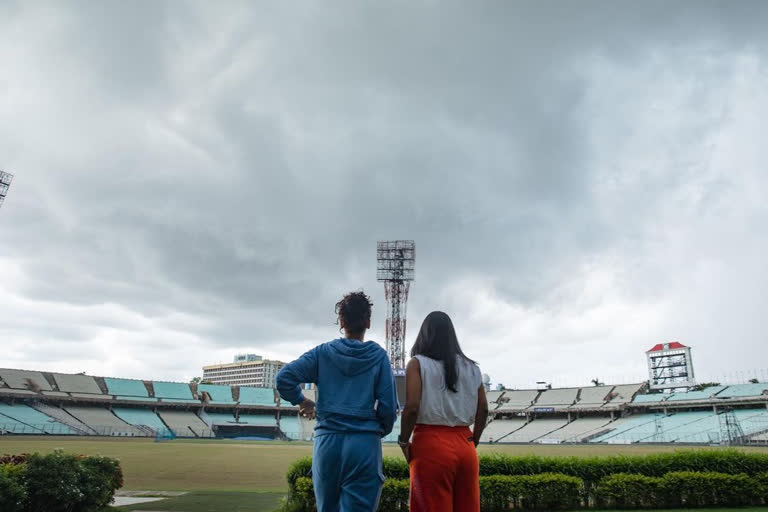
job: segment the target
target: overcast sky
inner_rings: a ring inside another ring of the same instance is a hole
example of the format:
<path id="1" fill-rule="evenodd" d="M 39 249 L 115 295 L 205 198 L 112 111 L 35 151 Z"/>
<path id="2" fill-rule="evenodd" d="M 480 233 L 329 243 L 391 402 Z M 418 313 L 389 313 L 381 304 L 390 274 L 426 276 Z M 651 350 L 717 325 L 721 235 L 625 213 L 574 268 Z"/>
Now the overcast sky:
<path id="1" fill-rule="evenodd" d="M 408 313 L 408 348 L 427 312 L 441 309 L 452 316 L 465 351 L 497 382 L 526 387 L 541 379 L 560 385 L 587 385 L 594 376 L 613 384 L 646 379 L 645 350 L 670 339 L 692 346 L 697 375 L 705 380 L 767 375 L 766 313 L 768 306 L 767 223 L 768 3 L 761 1 L 403 2 L 213 2 L 107 1 L 33 2 L 0 0 L 0 168 L 17 175 L 0 213 L 0 366 L 150 379 L 188 379 L 201 373 L 201 365 L 228 361 L 239 351 L 290 361 L 314 345 L 339 336 L 332 307 L 344 292 L 362 287 L 375 301 L 370 338 L 384 344 L 384 287 L 375 280 L 375 242 L 381 239 L 415 239 L 418 254 Z"/>

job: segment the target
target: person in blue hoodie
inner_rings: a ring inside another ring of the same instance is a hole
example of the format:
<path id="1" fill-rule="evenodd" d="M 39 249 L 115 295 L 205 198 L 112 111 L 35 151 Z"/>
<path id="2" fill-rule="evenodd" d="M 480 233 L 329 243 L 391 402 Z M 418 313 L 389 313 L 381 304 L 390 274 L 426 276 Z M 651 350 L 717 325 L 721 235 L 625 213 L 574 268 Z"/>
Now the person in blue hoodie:
<path id="1" fill-rule="evenodd" d="M 312 473 L 318 512 L 374 512 L 377 508 L 383 483 L 381 438 L 392 432 L 398 408 L 394 377 L 386 351 L 373 341 L 364 341 L 366 331 L 370 328 L 371 306 L 370 298 L 361 291 L 347 294 L 335 305 L 340 329 L 344 331 L 344 337 L 319 345 L 282 368 L 276 377 L 276 388 L 282 398 L 299 407 L 300 414 L 309 418 L 317 417 L 313 454 Z M 317 405 L 301 393 L 301 383 L 315 383 L 317 387 Z"/>

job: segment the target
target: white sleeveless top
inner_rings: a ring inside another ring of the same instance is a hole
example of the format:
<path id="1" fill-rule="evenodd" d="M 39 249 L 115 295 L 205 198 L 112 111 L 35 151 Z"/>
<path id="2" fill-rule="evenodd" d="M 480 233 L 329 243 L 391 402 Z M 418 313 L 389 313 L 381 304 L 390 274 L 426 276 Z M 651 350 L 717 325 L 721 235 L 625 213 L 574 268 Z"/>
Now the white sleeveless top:
<path id="1" fill-rule="evenodd" d="M 481 372 L 478 366 L 457 355 L 457 370 L 458 376 L 455 393 L 446 388 L 443 363 L 425 356 L 417 355 L 420 366 L 420 371 L 422 383 L 422 393 L 417 423 L 422 424 L 450 426 L 468 426 L 474 423 L 478 397 L 478 390 L 482 382 Z"/>

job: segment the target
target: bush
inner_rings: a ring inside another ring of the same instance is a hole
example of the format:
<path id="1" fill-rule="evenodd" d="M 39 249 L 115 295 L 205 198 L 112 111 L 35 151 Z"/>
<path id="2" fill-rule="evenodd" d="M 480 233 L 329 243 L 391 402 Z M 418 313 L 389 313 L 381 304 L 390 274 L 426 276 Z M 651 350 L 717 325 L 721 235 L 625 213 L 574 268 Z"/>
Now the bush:
<path id="1" fill-rule="evenodd" d="M 387 479 L 384 483 L 378 509 L 380 512 L 403 511 L 408 511 L 410 489 L 409 480 L 405 479 Z"/>
<path id="2" fill-rule="evenodd" d="M 672 507 L 742 506 L 756 503 L 759 498 L 758 482 L 744 474 L 733 475 L 714 472 L 670 472 L 662 478 L 665 497 L 665 506 Z"/>
<path id="3" fill-rule="evenodd" d="M 484 476 L 480 478 L 481 509 L 485 512 L 492 512 L 508 510 L 511 505 L 514 509 L 537 510 L 552 510 L 576 508 L 580 505 L 580 494 L 583 484 L 581 479 L 566 475 L 545 473 L 538 475 L 524 475 L 514 476 L 504 475 Z"/>
<path id="4" fill-rule="evenodd" d="M 23 512 L 25 508 L 27 500 L 27 495 L 25 487 L 25 478 L 26 468 L 22 465 L 2 464 L 0 467 L 0 511 L 7 512 Z"/>
<path id="5" fill-rule="evenodd" d="M 43 455 L 3 456 L 1 460 L 7 462 L 0 466 L 0 512 L 93 512 L 102 509 L 112 501 L 115 491 L 122 486 L 123 476 L 118 461 L 104 457 L 92 457 L 69 455 L 57 451 L 51 454 Z"/>
<path id="6" fill-rule="evenodd" d="M 623 509 L 634 508 L 651 508 L 663 501 L 662 478 L 635 474 L 618 473 L 603 478 L 595 488 L 595 500 L 598 505 Z"/>
<path id="7" fill-rule="evenodd" d="M 627 508 L 692 505 L 700 502 L 712 505 L 736 505 L 768 501 L 768 454 L 748 453 L 735 450 L 691 450 L 642 456 L 579 457 L 557 457 L 486 455 L 480 457 L 482 511 L 505 510 L 509 507 L 536 509 L 574 508 L 606 505 Z M 287 475 L 290 490 L 289 503 L 293 503 L 298 479 L 305 478 L 311 481 L 311 457 L 305 457 L 292 465 Z M 389 480 L 408 481 L 408 467 L 403 459 L 386 457 L 383 462 L 383 473 Z M 398 482 L 382 492 L 382 507 L 394 506 L 393 510 L 401 510 L 399 504 L 393 505 L 383 503 L 393 493 L 404 492 L 405 484 Z M 709 487 L 720 490 L 707 494 Z M 392 498 L 394 503 L 401 503 L 400 498 Z M 538 478 L 501 478 L 522 476 Z M 563 477 L 575 477 L 567 481 Z M 311 485 L 306 489 L 311 493 Z"/>

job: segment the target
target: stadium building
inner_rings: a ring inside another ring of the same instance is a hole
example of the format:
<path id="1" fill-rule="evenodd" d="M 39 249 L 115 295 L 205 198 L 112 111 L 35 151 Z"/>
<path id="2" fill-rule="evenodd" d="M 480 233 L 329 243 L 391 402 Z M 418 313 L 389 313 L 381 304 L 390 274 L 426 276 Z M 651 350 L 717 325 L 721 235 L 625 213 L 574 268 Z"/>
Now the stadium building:
<path id="1" fill-rule="evenodd" d="M 204 366 L 203 371 L 202 381 L 214 384 L 233 386 L 273 387 L 275 377 L 279 371 L 285 364 L 284 362 L 264 359 L 260 355 L 250 354 L 237 354 L 232 363 L 219 364 Z"/>
<path id="2" fill-rule="evenodd" d="M 137 380 L 10 369 L 0 369 L 0 435 L 80 435 L 207 438 L 243 438 L 312 440 L 314 422 L 299 417 L 297 408 L 280 399 L 272 388 Z M 666 393 L 651 393 L 647 382 L 633 384 L 607 385 L 566 388 L 500 390 L 487 392 L 490 412 L 489 422 L 481 440 L 485 443 L 542 443 L 636 444 L 655 443 L 726 445 L 768 445 L 768 383 L 755 383 L 709 387 L 701 390 Z M 383 441 L 396 441 L 400 426 L 398 421 L 394 429 Z M 314 400 L 321 390 L 307 389 L 304 394 Z"/>

